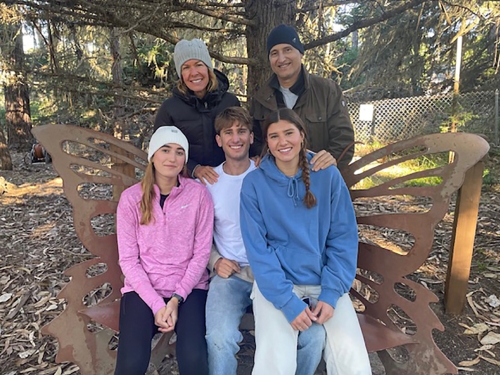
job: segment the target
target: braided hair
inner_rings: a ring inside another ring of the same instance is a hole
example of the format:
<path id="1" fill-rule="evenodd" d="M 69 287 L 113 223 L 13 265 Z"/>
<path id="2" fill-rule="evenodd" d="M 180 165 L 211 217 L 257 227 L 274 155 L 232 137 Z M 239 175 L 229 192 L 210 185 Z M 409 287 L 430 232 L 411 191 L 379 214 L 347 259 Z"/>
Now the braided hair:
<path id="1" fill-rule="evenodd" d="M 262 151 L 262 158 L 269 150 L 267 142 L 268 129 L 271 125 L 282 120 L 286 121 L 294 125 L 304 137 L 299 155 L 299 166 L 302 171 L 302 178 L 305 185 L 306 192 L 303 201 L 307 208 L 313 208 L 317 203 L 316 198 L 310 189 L 310 166 L 307 157 L 307 135 L 303 121 L 294 111 L 288 108 L 280 108 L 275 111 L 271 112 L 266 118 L 263 124 L 263 137 L 266 141 Z"/>

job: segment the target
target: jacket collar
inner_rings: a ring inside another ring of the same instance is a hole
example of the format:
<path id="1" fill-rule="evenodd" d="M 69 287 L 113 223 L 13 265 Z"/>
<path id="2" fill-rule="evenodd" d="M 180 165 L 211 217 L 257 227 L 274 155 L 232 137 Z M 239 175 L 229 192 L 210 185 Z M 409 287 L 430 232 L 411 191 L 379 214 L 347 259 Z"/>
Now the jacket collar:
<path id="1" fill-rule="evenodd" d="M 279 80 L 274 72 L 272 75 L 255 95 L 255 99 L 265 106 L 271 108 L 273 107 L 274 100 L 272 100 L 274 97 L 279 108 L 280 102 L 284 107 L 284 104 L 281 92 L 279 89 L 280 87 Z M 302 64 L 301 68 L 301 72 L 297 81 L 290 89 L 293 93 L 299 96 L 310 87 L 310 76 L 308 72 Z"/>
<path id="2" fill-rule="evenodd" d="M 169 195 L 170 197 L 174 197 L 176 196 L 185 189 L 186 185 L 188 184 L 191 179 L 189 178 L 184 177 L 181 175 L 179 175 L 178 178 L 179 183 L 178 186 L 174 186 L 171 191 Z M 154 184 L 153 187 L 155 194 L 154 200 L 159 202 L 161 192 L 157 184 Z"/>
<path id="3" fill-rule="evenodd" d="M 297 80 L 290 88 L 290 91 L 296 95 L 299 96 L 305 91 L 306 87 L 306 74 L 307 76 L 307 81 L 309 77 L 303 65 L 301 65 L 301 71 Z M 269 80 L 269 84 L 273 89 L 278 90 L 280 89 L 280 84 L 276 74 L 273 74 Z"/>

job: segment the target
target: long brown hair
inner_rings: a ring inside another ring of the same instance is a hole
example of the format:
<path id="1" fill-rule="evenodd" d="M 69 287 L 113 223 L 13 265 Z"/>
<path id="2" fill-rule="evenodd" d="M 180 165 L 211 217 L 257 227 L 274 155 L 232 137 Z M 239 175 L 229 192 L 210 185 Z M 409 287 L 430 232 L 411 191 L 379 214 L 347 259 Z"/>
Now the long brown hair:
<path id="1" fill-rule="evenodd" d="M 207 66 L 209 78 L 209 81 L 206 88 L 207 92 L 211 92 L 216 90 L 218 86 L 218 81 L 216 76 L 213 70 L 208 67 Z M 177 82 L 177 89 L 185 96 L 187 96 L 190 90 L 189 89 L 183 80 L 181 76 Z"/>
<path id="2" fill-rule="evenodd" d="M 152 221 L 154 221 L 153 212 L 153 200 L 156 194 L 154 189 L 155 181 L 155 168 L 152 159 L 151 159 L 148 164 L 144 175 L 141 181 L 141 186 L 143 194 L 140 203 L 141 216 L 140 223 L 142 225 L 148 225 Z M 184 177 L 188 177 L 186 165 L 184 165 L 183 170 L 178 174 Z"/>
<path id="3" fill-rule="evenodd" d="M 303 121 L 294 111 L 288 108 L 281 108 L 270 113 L 266 118 L 263 124 L 263 137 L 265 140 L 265 144 L 262 153 L 262 158 L 269 150 L 267 140 L 269 126 L 282 120 L 286 121 L 294 125 L 304 137 L 299 155 L 299 166 L 302 171 L 302 178 L 305 185 L 306 191 L 303 201 L 307 208 L 311 208 L 316 205 L 317 201 L 314 195 L 310 190 L 310 167 L 307 158 L 307 135 Z"/>

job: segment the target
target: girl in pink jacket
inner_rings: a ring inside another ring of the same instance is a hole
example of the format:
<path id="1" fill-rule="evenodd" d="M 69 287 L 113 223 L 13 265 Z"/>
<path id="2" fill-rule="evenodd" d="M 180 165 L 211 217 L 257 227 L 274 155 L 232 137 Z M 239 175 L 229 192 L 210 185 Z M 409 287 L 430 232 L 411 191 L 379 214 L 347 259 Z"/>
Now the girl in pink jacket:
<path id="1" fill-rule="evenodd" d="M 147 370 L 151 352 L 151 341 L 156 332 L 168 332 L 174 330 L 177 334 L 176 352 L 180 375 L 201 375 L 208 374 L 205 334 L 205 304 L 208 286 L 207 266 L 211 248 L 214 212 L 211 196 L 203 185 L 186 177 L 189 144 L 183 133 L 174 125 L 158 128 L 151 138 L 148 155 L 149 163 L 142 181 L 122 192 L 117 211 L 117 234 L 120 266 L 125 277 L 120 308 L 120 332 L 115 375 L 143 375 Z"/>

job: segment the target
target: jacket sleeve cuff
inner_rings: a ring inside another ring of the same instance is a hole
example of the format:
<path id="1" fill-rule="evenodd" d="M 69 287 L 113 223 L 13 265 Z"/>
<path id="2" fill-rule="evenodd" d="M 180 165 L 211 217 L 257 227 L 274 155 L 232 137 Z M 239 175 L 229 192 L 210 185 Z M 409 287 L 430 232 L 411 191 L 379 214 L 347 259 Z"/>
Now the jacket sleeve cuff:
<path id="1" fill-rule="evenodd" d="M 318 300 L 325 302 L 332 306 L 334 308 L 336 308 L 336 304 L 339 298 L 341 297 L 342 293 L 338 291 L 332 289 L 322 288 L 322 292 L 320 294 L 318 298 Z"/>
<path id="2" fill-rule="evenodd" d="M 208 266 L 211 276 L 213 276 L 214 273 L 215 275 L 215 270 L 214 268 L 215 264 L 219 259 L 223 258 L 218 251 L 215 245 L 216 244 L 212 244 L 209 261 Z"/>
<path id="3" fill-rule="evenodd" d="M 165 302 L 164 302 L 163 298 L 159 297 L 150 305 L 150 307 L 154 315 L 163 307 L 165 306 Z"/>
<path id="4" fill-rule="evenodd" d="M 182 297 L 184 300 L 185 301 L 192 290 L 188 291 L 186 291 L 182 285 L 178 285 L 176 290 L 175 290 L 173 294 L 176 294 Z"/>
<path id="5" fill-rule="evenodd" d="M 191 176 L 194 180 L 196 177 L 195 178 L 195 173 L 196 169 L 200 166 L 200 164 L 196 164 L 198 165 L 195 165 L 191 172 Z"/>
<path id="6" fill-rule="evenodd" d="M 307 305 L 304 301 L 300 300 L 294 293 L 293 297 L 283 306 L 281 310 L 285 316 L 289 323 L 291 323 L 300 313 L 306 309 Z"/>

